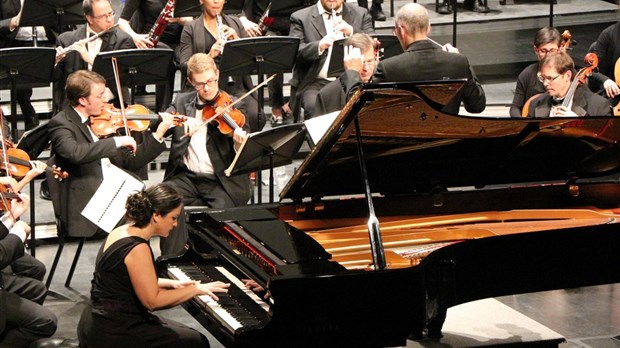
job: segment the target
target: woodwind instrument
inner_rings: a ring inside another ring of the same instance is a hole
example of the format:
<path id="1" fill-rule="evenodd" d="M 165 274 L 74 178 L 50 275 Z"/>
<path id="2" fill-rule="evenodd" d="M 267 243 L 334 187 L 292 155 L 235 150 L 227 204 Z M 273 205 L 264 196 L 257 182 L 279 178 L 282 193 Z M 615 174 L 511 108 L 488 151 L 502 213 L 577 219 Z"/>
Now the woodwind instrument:
<path id="1" fill-rule="evenodd" d="M 147 35 L 147 39 L 151 41 L 153 45 L 153 47 L 156 46 L 161 36 L 169 23 L 168 20 L 173 17 L 174 9 L 176 0 L 168 0 L 164 8 L 158 17 L 155 23 Z"/>
<path id="2" fill-rule="evenodd" d="M 67 54 L 75 50 L 80 44 L 84 43 L 86 44 L 97 39 L 103 35 L 115 29 L 119 24 L 114 24 L 113 26 L 92 36 L 78 41 L 68 46 L 63 48 L 57 52 L 56 57 L 63 56 L 63 57 Z"/>
<path id="3" fill-rule="evenodd" d="M 223 54 L 224 46 L 228 39 L 225 33 L 223 24 L 221 14 L 217 14 L 216 18 L 216 22 L 218 37 L 222 45 L 221 54 Z M 227 83 L 228 86 L 232 86 L 236 83 L 235 82 L 232 77 L 233 76 L 228 76 Z"/>
<path id="4" fill-rule="evenodd" d="M 265 10 L 265 11 L 258 21 L 258 25 L 259 35 L 263 37 L 266 33 L 269 26 L 273 23 L 273 19 L 269 17 L 269 13 L 271 5 L 271 1 Z"/>

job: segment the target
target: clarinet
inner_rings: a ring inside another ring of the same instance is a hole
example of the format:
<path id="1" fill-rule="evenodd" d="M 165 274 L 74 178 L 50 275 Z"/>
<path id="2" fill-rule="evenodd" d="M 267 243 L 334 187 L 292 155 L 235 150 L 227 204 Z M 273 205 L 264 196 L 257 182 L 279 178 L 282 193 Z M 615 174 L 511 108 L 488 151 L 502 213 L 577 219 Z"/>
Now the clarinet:
<path id="1" fill-rule="evenodd" d="M 216 19 L 216 23 L 219 40 L 221 41 L 223 45 L 227 42 L 228 38 L 226 36 L 224 32 L 224 28 L 221 15 L 217 13 Z M 232 86 L 236 83 L 235 82 L 232 77 L 233 76 L 228 76 L 227 83 L 228 86 Z M 224 46 L 222 46 L 222 50 L 221 52 L 223 55 Z"/>
<path id="2" fill-rule="evenodd" d="M 176 0 L 168 0 L 164 8 L 158 17 L 154 25 L 148 33 L 147 37 L 153 44 L 153 46 L 156 46 L 161 36 L 169 23 L 168 20 L 173 17 L 173 14 Z"/>
<path id="3" fill-rule="evenodd" d="M 273 23 L 273 19 L 269 18 L 269 13 L 271 5 L 271 1 L 267 7 L 265 11 L 258 21 L 258 29 L 260 33 L 260 36 L 264 36 L 266 33 L 269 26 Z"/>

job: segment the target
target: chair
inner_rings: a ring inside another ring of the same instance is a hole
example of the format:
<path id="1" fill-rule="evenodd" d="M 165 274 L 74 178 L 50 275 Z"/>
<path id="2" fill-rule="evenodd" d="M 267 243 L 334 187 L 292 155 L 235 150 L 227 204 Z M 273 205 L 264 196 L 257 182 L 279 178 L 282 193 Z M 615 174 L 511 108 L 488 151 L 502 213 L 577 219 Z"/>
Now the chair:
<path id="1" fill-rule="evenodd" d="M 45 285 L 49 289 L 52 280 L 65 244 L 66 239 L 68 236 L 68 232 L 65 224 L 62 220 L 60 213 L 60 185 L 63 184 L 53 177 L 53 173 L 48 173 L 46 177 L 47 186 L 49 190 L 49 194 L 52 198 L 52 203 L 53 207 L 58 238 L 58 248 L 53 262 L 47 277 Z M 82 237 L 79 241 L 78 247 L 74 256 L 71 267 L 65 282 L 65 287 L 69 287 L 80 255 L 85 241 L 87 237 Z M 55 158 L 53 155 L 48 161 L 48 166 L 55 164 Z"/>

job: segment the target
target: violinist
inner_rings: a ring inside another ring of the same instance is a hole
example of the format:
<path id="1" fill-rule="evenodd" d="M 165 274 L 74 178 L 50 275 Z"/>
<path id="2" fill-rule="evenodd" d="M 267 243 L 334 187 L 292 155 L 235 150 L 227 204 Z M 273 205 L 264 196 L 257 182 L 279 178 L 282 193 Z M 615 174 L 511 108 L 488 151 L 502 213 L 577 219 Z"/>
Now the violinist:
<path id="1" fill-rule="evenodd" d="M 345 72 L 336 80 L 331 82 L 320 90 L 317 96 L 314 113 L 317 115 L 321 115 L 340 110 L 346 104 L 347 100 L 346 88 L 347 74 L 355 74 L 355 80 L 359 79 L 364 83 L 370 83 L 377 63 L 377 55 L 375 49 L 375 41 L 368 34 L 362 33 L 356 33 L 345 42 L 344 51 L 344 62 Z"/>
<path id="2" fill-rule="evenodd" d="M 137 147 L 134 139 L 127 135 L 120 135 L 99 139 L 89 125 L 91 117 L 102 115 L 107 105 L 105 97 L 105 79 L 97 73 L 86 70 L 79 70 L 69 76 L 65 89 L 70 104 L 48 122 L 48 127 L 55 164 L 70 173 L 69 178 L 61 182 L 57 193 L 50 192 L 54 201 L 60 203 L 60 217 L 70 237 L 92 237 L 99 230 L 96 225 L 81 215 L 81 212 L 106 176 L 112 164 L 128 171 L 135 172 L 153 160 L 166 149 L 163 137 L 173 121 L 171 117 L 165 117 L 153 134 L 145 137 L 143 142 Z"/>
<path id="3" fill-rule="evenodd" d="M 582 85 L 578 85 L 574 91 L 574 96 L 569 92 L 574 76 L 574 63 L 571 57 L 565 52 L 555 52 L 544 57 L 540 64 L 538 77 L 545 88 L 546 92 L 532 101 L 529 110 L 528 117 L 565 117 L 588 116 L 611 116 L 612 114 L 609 102 L 604 98 L 590 91 L 587 86 Z M 572 97 L 571 100 L 564 99 Z"/>
<path id="4" fill-rule="evenodd" d="M 180 49 L 180 62 L 182 71 L 187 73 L 187 65 L 190 57 L 197 53 L 207 53 L 219 64 L 225 43 L 232 40 L 248 37 L 240 20 L 236 17 L 222 13 L 225 0 L 199 0 L 203 10 L 201 16 L 185 25 L 181 36 Z M 247 76 L 220 76 L 219 83 L 220 89 L 235 97 L 240 97 L 253 88 L 251 77 Z M 265 123 L 265 119 L 259 119 L 258 109 L 257 94 L 253 93 L 250 97 L 244 99 L 243 103 L 247 106 L 245 115 L 252 131 L 258 131 L 262 129 Z M 191 90 L 193 86 L 186 84 L 187 89 Z"/>
<path id="5" fill-rule="evenodd" d="M 212 208 L 223 208 L 246 205 L 251 195 L 249 175 L 226 176 L 224 172 L 232 162 L 236 154 L 236 150 L 244 140 L 249 129 L 247 123 L 228 134 L 224 134 L 211 122 L 204 124 L 204 115 L 210 115 L 221 106 L 214 104 L 221 94 L 218 84 L 219 74 L 214 60 L 206 53 L 197 53 L 188 60 L 188 81 L 195 90 L 178 94 L 169 109 L 170 112 L 177 112 L 188 117 L 186 123 L 190 125 L 188 134 L 181 129 L 173 128 L 169 159 L 164 176 L 164 182 L 171 186 L 181 195 L 185 206 L 206 206 Z M 182 251 L 188 240 L 183 217 L 180 217 L 178 227 L 171 232 L 169 237 L 160 241 L 162 255 L 173 255 Z"/>
<path id="6" fill-rule="evenodd" d="M 116 14 L 109 0 L 83 0 L 83 10 L 87 23 L 76 30 L 62 33 L 57 40 L 57 64 L 54 70 L 54 102 L 57 112 L 65 106 L 65 94 L 63 89 L 70 74 L 79 70 L 91 70 L 95 58 L 98 53 L 132 48 L 136 47 L 128 34 L 117 28 L 113 28 Z M 84 39 L 100 33 L 106 33 L 96 39 L 87 43 Z M 117 95 L 116 88 L 113 84 L 109 86 L 111 92 Z M 122 95 L 128 95 L 128 89 L 124 86 Z M 73 47 L 69 52 L 64 53 L 64 48 Z"/>
<path id="7" fill-rule="evenodd" d="M 558 30 L 555 28 L 547 26 L 538 30 L 535 36 L 533 50 L 537 57 L 537 62 L 533 63 L 527 67 L 519 74 L 516 85 L 512 104 L 510 108 L 510 117 L 520 118 L 524 115 L 522 111 L 526 102 L 535 95 L 540 94 L 545 92 L 545 88 L 538 78 L 539 64 L 542 59 L 547 55 L 559 51 L 561 47 L 562 38 Z"/>

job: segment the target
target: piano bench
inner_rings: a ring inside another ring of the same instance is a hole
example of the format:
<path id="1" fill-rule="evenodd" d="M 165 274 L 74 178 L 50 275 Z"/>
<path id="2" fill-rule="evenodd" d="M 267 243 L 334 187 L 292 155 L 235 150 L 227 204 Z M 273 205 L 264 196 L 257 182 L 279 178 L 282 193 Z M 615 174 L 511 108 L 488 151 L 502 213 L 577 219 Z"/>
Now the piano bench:
<path id="1" fill-rule="evenodd" d="M 56 337 L 40 339 L 30 344 L 29 348 L 79 348 L 79 343 L 78 339 L 71 339 Z"/>

